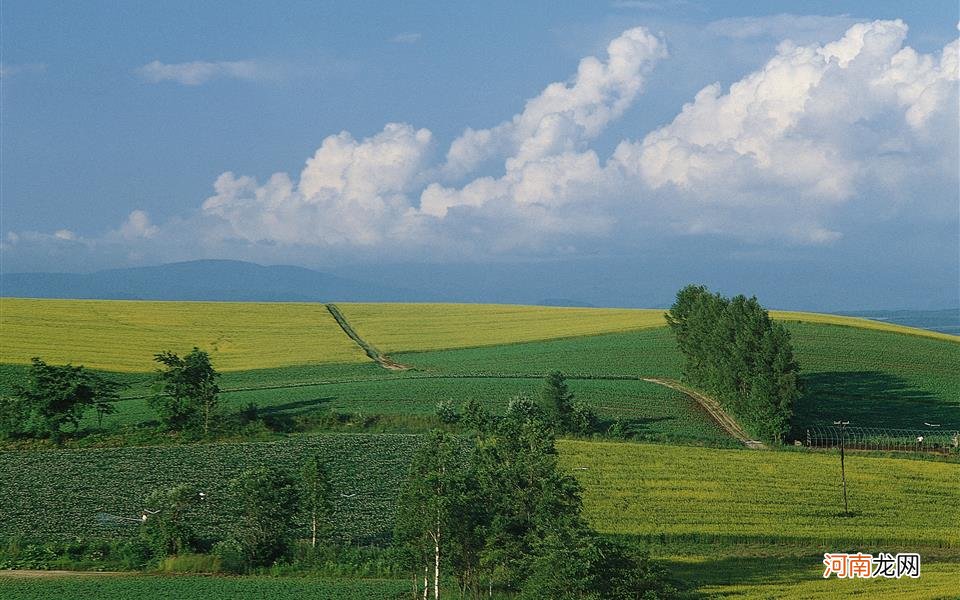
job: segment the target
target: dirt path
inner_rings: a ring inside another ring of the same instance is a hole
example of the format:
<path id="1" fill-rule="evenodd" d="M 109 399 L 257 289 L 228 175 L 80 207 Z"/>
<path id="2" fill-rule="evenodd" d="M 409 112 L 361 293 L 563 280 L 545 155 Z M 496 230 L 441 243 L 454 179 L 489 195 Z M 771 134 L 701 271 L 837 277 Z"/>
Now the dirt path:
<path id="1" fill-rule="evenodd" d="M 754 449 L 765 449 L 766 445 L 759 441 L 752 439 L 734 419 L 724 411 L 717 401 L 674 380 L 654 378 L 643 378 L 644 381 L 665 386 L 685 394 L 697 401 L 711 416 L 715 421 L 729 433 L 748 447 Z"/>
<path id="2" fill-rule="evenodd" d="M 396 371 L 409 369 L 409 367 L 393 361 L 390 357 L 380 351 L 371 344 L 362 338 L 352 327 L 346 318 L 335 304 L 325 304 L 327 309 L 344 332 L 349 337 L 359 346 L 361 347 L 370 359 L 376 362 L 383 368 Z"/>
<path id="3" fill-rule="evenodd" d="M 47 570 L 0 570 L 0 577 L 29 579 L 46 578 L 71 577 L 83 577 L 92 576 L 96 577 L 105 576 L 126 576 L 136 574 L 131 572 L 89 571 Z"/>

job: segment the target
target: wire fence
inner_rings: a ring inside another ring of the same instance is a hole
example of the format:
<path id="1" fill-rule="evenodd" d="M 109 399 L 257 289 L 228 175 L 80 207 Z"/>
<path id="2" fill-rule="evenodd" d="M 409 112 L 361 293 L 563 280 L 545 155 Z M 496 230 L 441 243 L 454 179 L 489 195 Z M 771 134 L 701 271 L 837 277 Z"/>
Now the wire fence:
<path id="1" fill-rule="evenodd" d="M 818 448 L 833 448 L 841 446 L 841 435 L 845 449 L 866 450 L 947 453 L 957 452 L 960 447 L 960 431 L 945 429 L 904 429 L 857 427 L 842 427 L 830 425 L 812 426 L 806 429 L 806 446 Z"/>

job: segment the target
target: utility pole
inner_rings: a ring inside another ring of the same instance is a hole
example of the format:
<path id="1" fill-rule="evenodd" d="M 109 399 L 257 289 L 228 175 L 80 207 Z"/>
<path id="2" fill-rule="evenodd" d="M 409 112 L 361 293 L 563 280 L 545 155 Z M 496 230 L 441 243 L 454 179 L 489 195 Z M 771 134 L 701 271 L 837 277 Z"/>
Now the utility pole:
<path id="1" fill-rule="evenodd" d="M 845 428 L 849 423 L 849 421 L 837 421 L 833 424 L 840 426 L 840 456 L 841 464 L 842 482 L 844 505 L 844 516 L 849 517 L 847 494 L 847 490 L 845 478 L 844 449 Z"/>

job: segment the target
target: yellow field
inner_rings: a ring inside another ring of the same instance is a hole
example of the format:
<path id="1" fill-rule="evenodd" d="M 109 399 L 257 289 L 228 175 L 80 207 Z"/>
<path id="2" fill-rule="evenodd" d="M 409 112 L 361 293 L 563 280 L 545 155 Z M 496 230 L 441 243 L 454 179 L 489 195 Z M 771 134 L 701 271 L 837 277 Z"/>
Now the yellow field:
<path id="1" fill-rule="evenodd" d="M 960 336 L 900 325 L 886 322 L 860 318 L 818 313 L 770 310 L 770 315 L 777 320 L 839 325 L 867 329 L 893 332 L 956 342 L 960 342 Z"/>
<path id="2" fill-rule="evenodd" d="M 709 585 L 696 589 L 710 598 L 737 598 L 743 600 L 766 600 L 774 598 L 784 600 L 838 600 L 852 598 L 867 600 L 952 600 L 960 597 L 960 565 L 949 563 L 938 563 L 926 564 L 921 561 L 921 576 L 917 579 L 904 578 L 898 579 L 839 579 L 835 577 L 823 579 L 817 566 L 811 568 L 808 580 L 786 583 L 767 577 L 765 581 L 725 585 Z"/>
<path id="3" fill-rule="evenodd" d="M 846 458 L 846 471 L 852 517 L 837 518 L 842 506 L 838 457 L 828 453 L 711 449 L 707 448 L 603 442 L 558 441 L 561 460 L 584 486 L 584 512 L 593 526 L 603 533 L 635 534 L 707 541 L 718 538 L 730 543 L 757 540 L 774 544 L 782 540 L 814 548 L 862 541 L 891 548 L 958 547 L 960 526 L 960 464 L 851 455 Z"/>
<path id="4" fill-rule="evenodd" d="M 479 304 L 390 304 L 337 303 L 337 305 L 360 336 L 384 352 L 417 351 L 484 346 L 633 330 L 665 325 L 662 309 L 615 309 L 573 308 Z"/>
<path id="5" fill-rule="evenodd" d="M 71 363 L 104 370 L 132 372 L 151 371 L 156 367 L 152 355 L 161 351 L 187 352 L 194 346 L 208 350 L 218 370 L 229 371 L 323 363 L 366 362 L 368 357 L 342 331 L 322 304 L 298 303 L 235 303 L 18 299 L 0 298 L 0 363 L 25 364 L 36 355 L 51 363 Z"/>

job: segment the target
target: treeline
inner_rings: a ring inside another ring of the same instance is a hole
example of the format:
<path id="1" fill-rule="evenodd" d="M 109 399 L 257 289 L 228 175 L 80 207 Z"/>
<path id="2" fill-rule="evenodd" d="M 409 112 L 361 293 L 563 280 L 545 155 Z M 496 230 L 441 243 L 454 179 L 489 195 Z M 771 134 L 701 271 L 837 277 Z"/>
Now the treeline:
<path id="1" fill-rule="evenodd" d="M 122 384 L 82 366 L 48 364 L 35 356 L 24 379 L 16 384 L 11 395 L 0 397 L 0 439 L 32 438 L 37 439 L 48 438 L 59 445 L 68 433 L 76 433 L 85 414 L 91 410 L 96 412 L 99 427 L 104 416 L 114 414 Z M 156 412 L 162 427 L 168 431 L 208 435 L 216 419 L 222 416 L 218 410 L 220 389 L 217 383 L 220 375 L 213 367 L 208 353 L 195 347 L 191 352 L 183 356 L 167 351 L 156 354 L 155 359 L 159 366 L 153 386 L 155 394 L 147 402 Z"/>
<path id="2" fill-rule="evenodd" d="M 756 299 L 739 295 L 729 299 L 700 286 L 687 286 L 678 292 L 676 300 L 665 317 L 675 336 L 684 359 L 683 376 L 688 383 L 712 395 L 752 434 L 764 439 L 780 442 L 789 434 L 794 404 L 800 395 L 799 368 L 794 356 L 789 333 L 783 325 L 774 321 Z"/>

